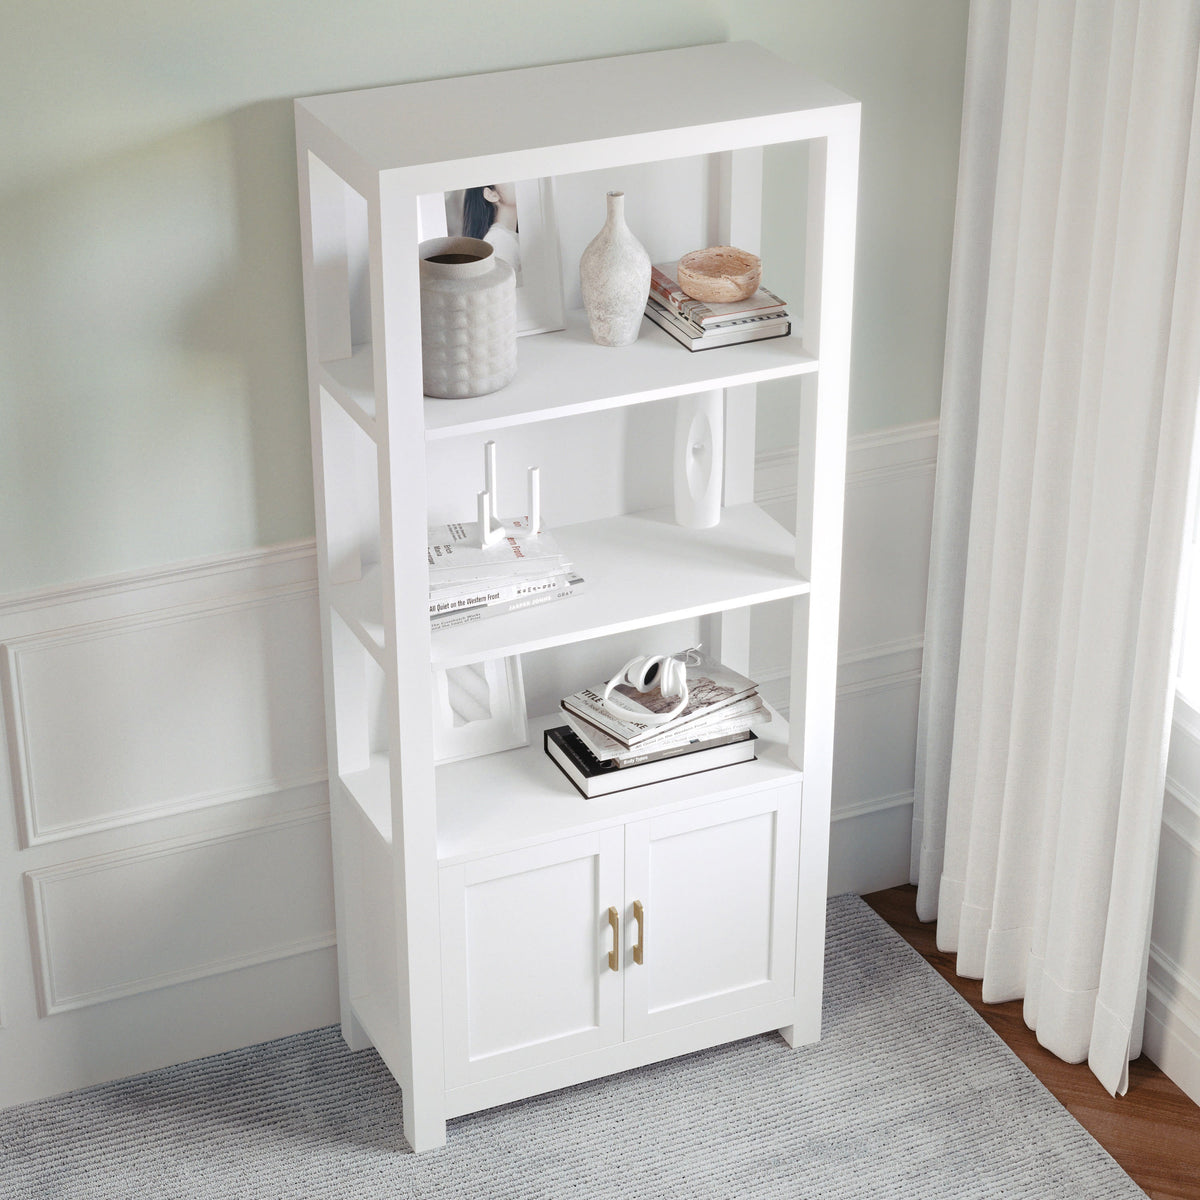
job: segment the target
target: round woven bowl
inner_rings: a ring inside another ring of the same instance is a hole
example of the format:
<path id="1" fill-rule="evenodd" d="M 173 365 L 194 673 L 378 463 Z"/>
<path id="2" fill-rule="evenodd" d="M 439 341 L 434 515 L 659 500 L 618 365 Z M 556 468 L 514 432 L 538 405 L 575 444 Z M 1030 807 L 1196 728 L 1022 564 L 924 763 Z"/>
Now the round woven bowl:
<path id="1" fill-rule="evenodd" d="M 758 289 L 761 278 L 761 261 L 758 256 L 731 246 L 716 246 L 687 253 L 679 260 L 677 274 L 679 286 L 691 298 L 708 303 L 721 303 L 739 301 L 750 297 Z"/>

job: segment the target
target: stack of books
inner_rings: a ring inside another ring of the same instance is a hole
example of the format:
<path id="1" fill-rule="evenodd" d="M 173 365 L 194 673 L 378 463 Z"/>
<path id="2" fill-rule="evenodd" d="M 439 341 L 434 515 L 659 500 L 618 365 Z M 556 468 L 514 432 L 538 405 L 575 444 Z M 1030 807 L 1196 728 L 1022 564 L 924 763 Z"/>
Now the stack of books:
<path id="1" fill-rule="evenodd" d="M 464 522 L 433 527 L 428 530 L 429 610 L 431 629 L 438 630 L 575 595 L 584 582 L 548 532 L 530 533 L 528 519 L 521 518 L 506 522 L 504 535 L 490 545 L 481 546 L 478 523 Z"/>
<path id="2" fill-rule="evenodd" d="M 630 713 L 628 718 L 615 714 L 596 689 L 584 689 L 561 700 L 566 724 L 545 731 L 545 751 L 583 796 L 590 798 L 755 759 L 755 727 L 770 722 L 770 713 L 760 698 L 754 681 L 703 654 L 698 648 L 676 655 L 685 663 L 689 694 L 687 706 L 667 724 L 647 724 L 637 720 L 637 714 L 669 711 L 678 703 L 655 688 L 643 694 L 624 684 L 613 689 L 614 704 Z"/>
<path id="3" fill-rule="evenodd" d="M 650 291 L 646 307 L 646 316 L 692 351 L 788 335 L 791 329 L 791 321 L 784 301 L 771 291 L 761 288 L 747 300 L 725 303 L 705 303 L 691 298 L 678 286 L 675 262 L 657 265 L 652 268 Z"/>

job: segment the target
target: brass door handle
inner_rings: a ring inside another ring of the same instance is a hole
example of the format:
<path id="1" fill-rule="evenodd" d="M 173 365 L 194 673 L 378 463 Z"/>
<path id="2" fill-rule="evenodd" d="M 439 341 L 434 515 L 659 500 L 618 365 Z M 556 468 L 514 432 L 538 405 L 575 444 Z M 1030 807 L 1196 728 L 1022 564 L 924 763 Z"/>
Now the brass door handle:
<path id="1" fill-rule="evenodd" d="M 610 906 L 608 910 L 608 919 L 612 933 L 612 948 L 608 955 L 608 963 L 610 970 L 616 972 L 619 968 L 619 915 L 616 907 Z"/>
<path id="2" fill-rule="evenodd" d="M 637 923 L 638 933 L 637 942 L 633 951 L 633 959 L 636 964 L 642 965 L 644 961 L 645 910 L 640 900 L 635 900 L 633 904 L 633 915 Z"/>

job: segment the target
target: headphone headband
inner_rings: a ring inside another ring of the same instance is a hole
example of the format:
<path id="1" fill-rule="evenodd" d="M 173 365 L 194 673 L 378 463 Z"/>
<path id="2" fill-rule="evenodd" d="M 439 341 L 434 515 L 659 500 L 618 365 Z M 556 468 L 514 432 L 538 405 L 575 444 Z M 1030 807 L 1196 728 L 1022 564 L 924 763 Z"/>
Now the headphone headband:
<path id="1" fill-rule="evenodd" d="M 606 683 L 601 700 L 606 711 L 622 720 L 651 726 L 664 725 L 675 719 L 687 706 L 689 698 L 685 661 L 693 652 L 689 650 L 680 655 L 638 656 L 630 660 Z M 620 685 L 628 686 L 642 694 L 657 687 L 665 699 L 677 698 L 676 704 L 667 712 L 655 712 L 642 708 L 636 709 L 620 704 L 610 699 L 613 690 Z"/>

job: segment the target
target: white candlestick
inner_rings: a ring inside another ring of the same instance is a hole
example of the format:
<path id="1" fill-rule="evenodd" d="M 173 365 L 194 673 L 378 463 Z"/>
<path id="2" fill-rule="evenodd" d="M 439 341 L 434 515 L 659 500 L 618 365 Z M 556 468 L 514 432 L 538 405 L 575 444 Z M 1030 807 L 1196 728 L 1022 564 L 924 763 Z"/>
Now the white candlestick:
<path id="1" fill-rule="evenodd" d="M 541 531 L 540 488 L 540 469 L 536 467 L 529 467 L 528 472 L 528 504 L 529 532 L 530 536 L 537 536 Z"/>
<path id="2" fill-rule="evenodd" d="M 485 490 L 490 499 L 489 515 L 491 519 L 489 523 L 489 530 L 494 523 L 499 523 L 496 471 L 496 444 L 492 439 L 484 444 L 484 460 Z"/>
<path id="3" fill-rule="evenodd" d="M 480 543 L 480 547 L 486 547 L 499 540 L 502 532 L 502 527 L 492 519 L 492 500 L 489 492 L 485 490 L 477 493 L 477 509 Z"/>

